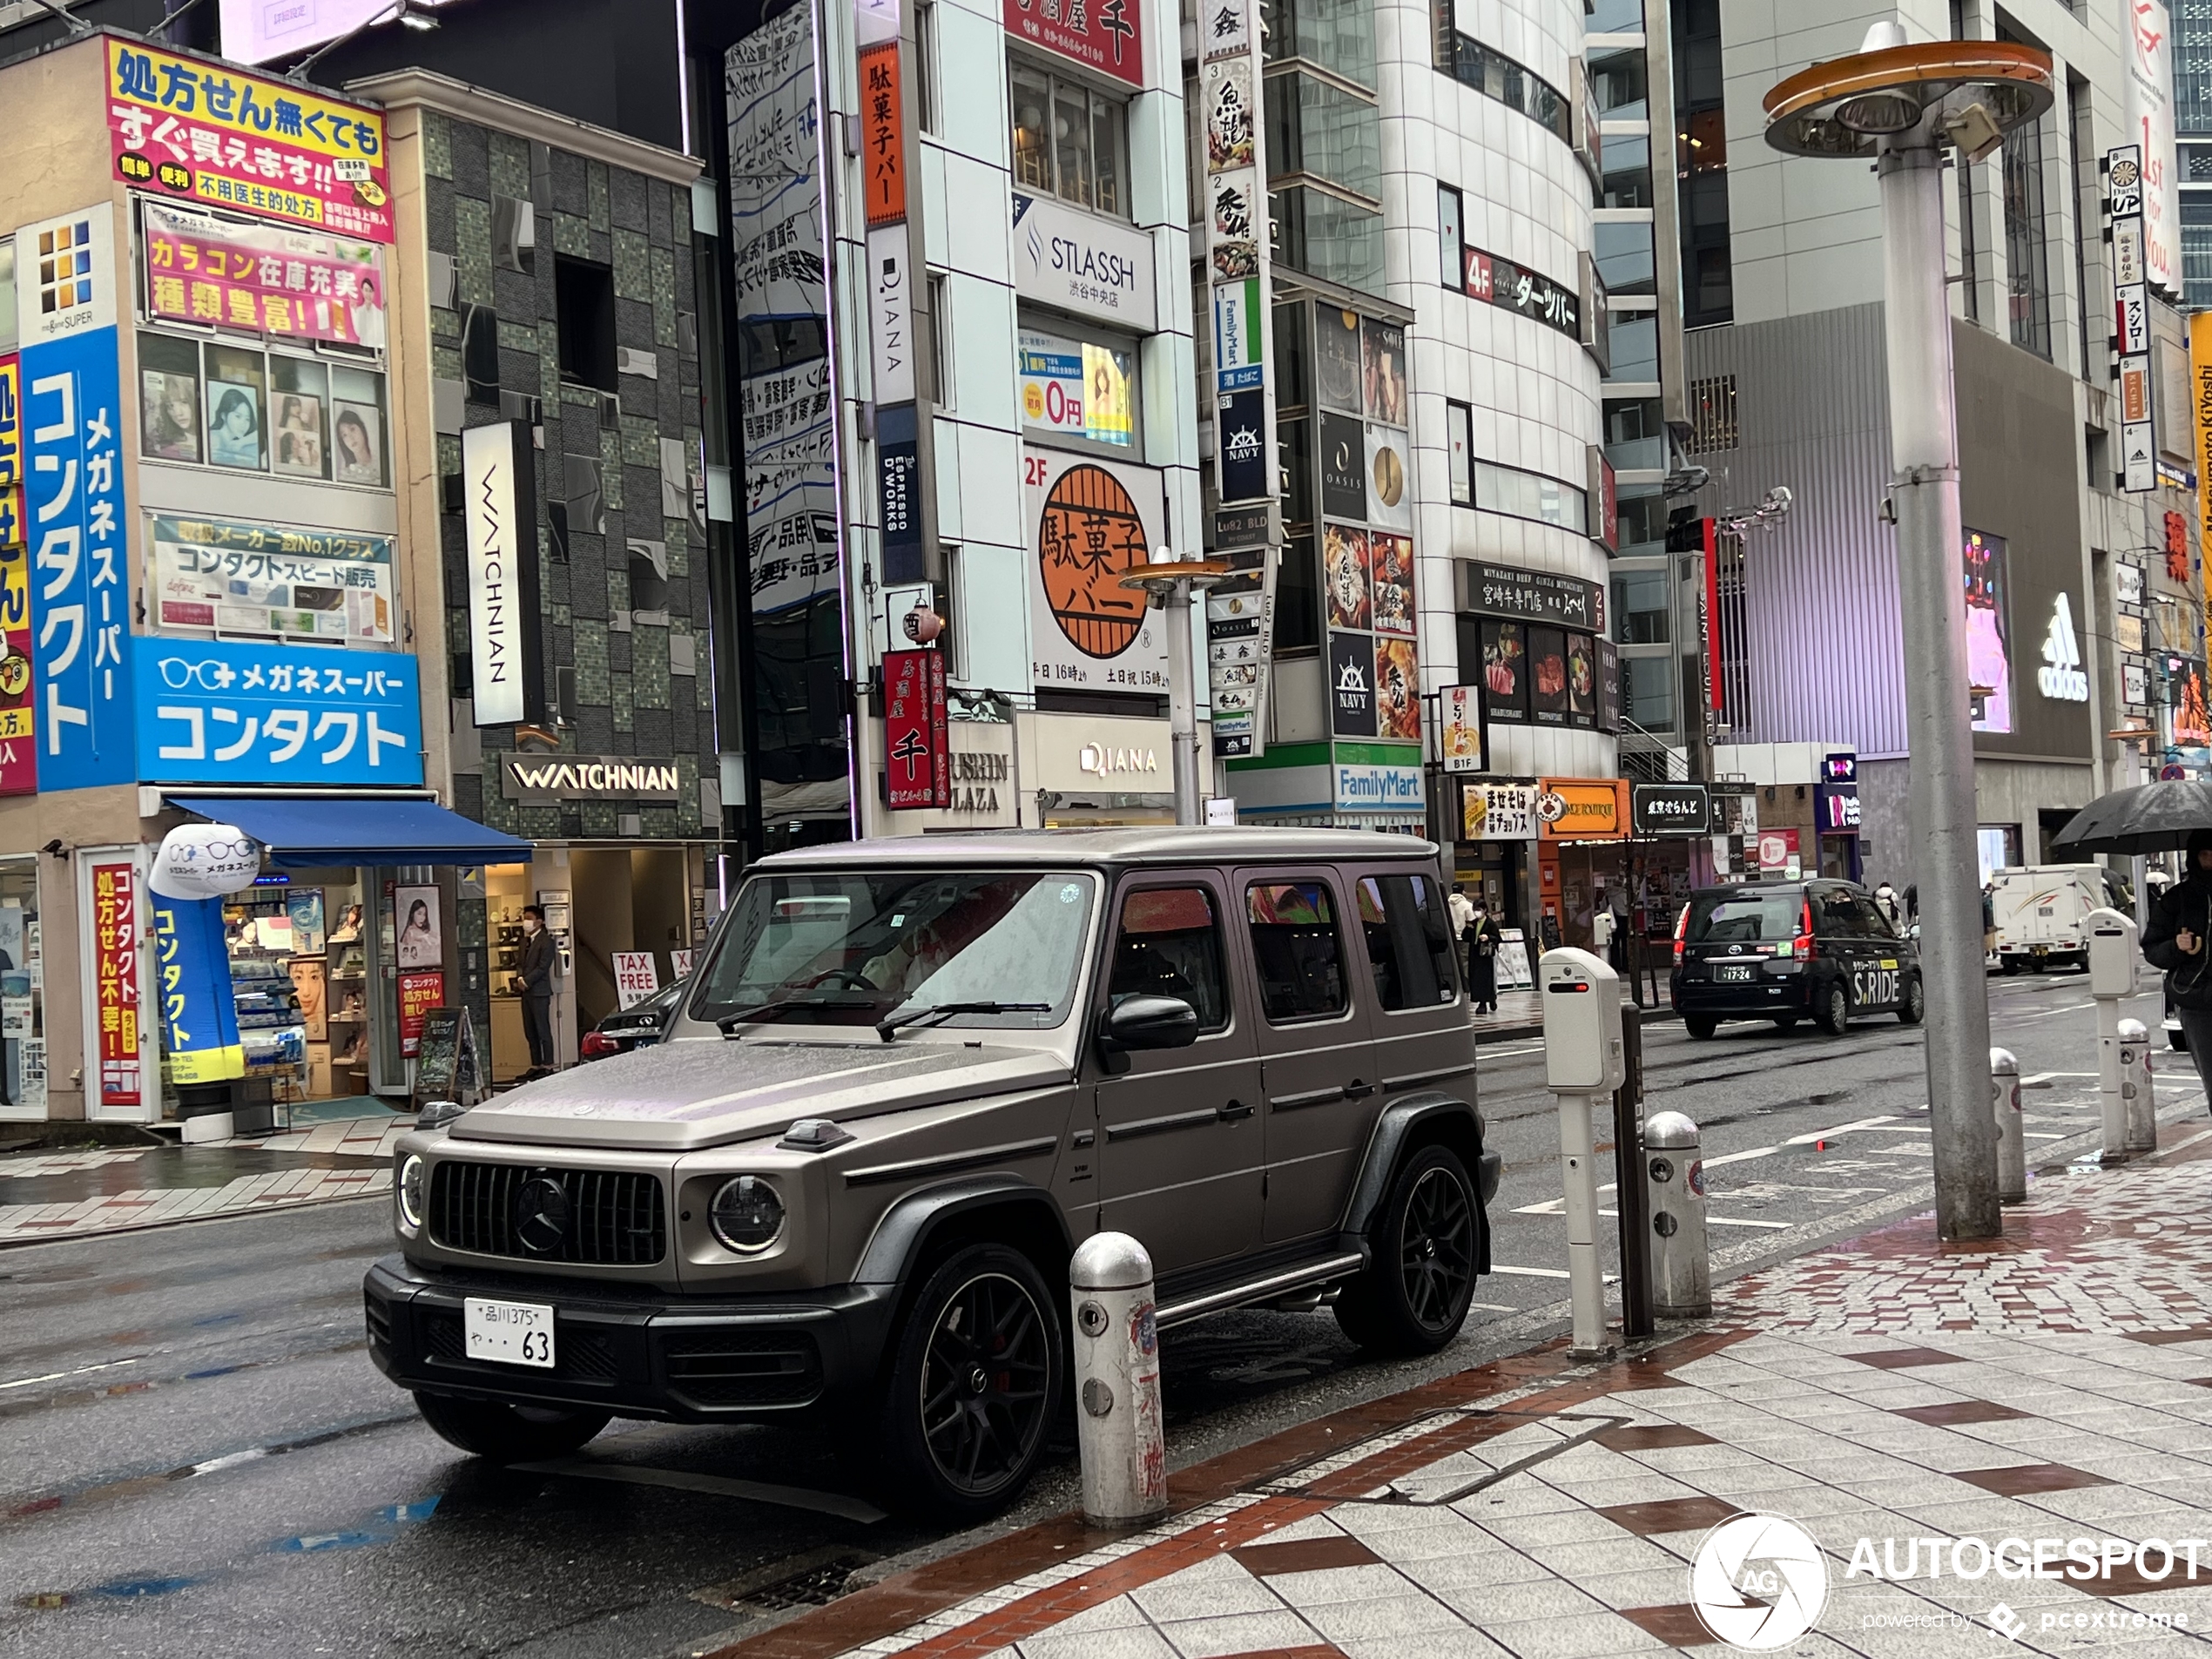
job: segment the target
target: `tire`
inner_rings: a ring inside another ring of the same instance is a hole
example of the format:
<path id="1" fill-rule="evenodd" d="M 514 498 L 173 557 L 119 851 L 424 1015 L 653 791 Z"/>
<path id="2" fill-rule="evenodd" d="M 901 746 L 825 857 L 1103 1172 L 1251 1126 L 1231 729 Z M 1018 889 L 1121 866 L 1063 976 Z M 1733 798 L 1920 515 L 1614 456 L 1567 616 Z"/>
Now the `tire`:
<path id="1" fill-rule="evenodd" d="M 1369 1235 L 1373 1258 L 1369 1268 L 1346 1285 L 1332 1308 L 1343 1333 L 1363 1348 L 1389 1355 L 1436 1352 L 1456 1338 L 1467 1317 L 1475 1281 L 1481 1218 L 1480 1200 L 1459 1155 L 1440 1144 L 1419 1149 L 1398 1171 L 1377 1224 Z"/>
<path id="2" fill-rule="evenodd" d="M 1848 1028 L 1850 1011 L 1848 993 L 1839 981 L 1828 986 L 1814 1016 L 1821 1029 L 1833 1036 L 1844 1036 Z"/>
<path id="3" fill-rule="evenodd" d="M 981 1520 L 1000 1511 L 1017 1496 L 1042 1460 L 1064 1388 L 1069 1350 L 1056 1299 L 1029 1258 L 1006 1245 L 980 1243 L 961 1250 L 931 1271 L 909 1307 L 893 1348 L 879 1426 L 880 1445 L 891 1475 L 885 1491 L 904 1507 L 962 1522 Z M 980 1343 L 968 1333 L 987 1329 Z"/>
<path id="4" fill-rule="evenodd" d="M 1775 1016 L 1772 1022 L 1779 1033 L 1788 1033 L 1793 1030 L 1799 1022 L 1801 1016 L 1795 1015 Z"/>
<path id="5" fill-rule="evenodd" d="M 1685 1029 L 1691 1037 L 1700 1041 L 1711 1039 L 1716 1032 L 1720 1022 L 1717 1017 L 1707 1015 L 1684 1015 Z"/>
<path id="6" fill-rule="evenodd" d="M 2006 975 L 2016 975 L 2023 971 L 2022 959 L 2016 955 L 2006 954 L 2000 958 L 2001 972 Z"/>
<path id="7" fill-rule="evenodd" d="M 1917 974 L 1909 977 L 1905 995 L 1897 1010 L 1897 1016 L 1900 1023 L 1909 1027 L 1921 1025 L 1925 1015 L 1925 995 L 1924 981 Z"/>
<path id="8" fill-rule="evenodd" d="M 432 1430 L 451 1445 L 495 1463 L 506 1464 L 556 1459 L 576 1452 L 601 1432 L 610 1420 L 610 1413 L 528 1406 L 504 1402 L 470 1400 L 420 1392 L 414 1396 L 419 1411 Z"/>

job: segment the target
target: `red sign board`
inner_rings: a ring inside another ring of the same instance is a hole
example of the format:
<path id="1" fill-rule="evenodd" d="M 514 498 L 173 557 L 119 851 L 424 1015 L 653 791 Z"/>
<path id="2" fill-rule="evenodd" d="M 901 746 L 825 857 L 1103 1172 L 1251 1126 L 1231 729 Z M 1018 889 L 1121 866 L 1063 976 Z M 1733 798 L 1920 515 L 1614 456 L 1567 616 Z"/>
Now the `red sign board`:
<path id="1" fill-rule="evenodd" d="M 151 201 L 144 206 L 147 304 L 151 314 L 194 325 L 213 325 L 345 344 L 381 345 L 386 338 L 383 287 L 377 245 L 274 226 L 202 221 L 189 214 Z"/>
<path id="2" fill-rule="evenodd" d="M 951 800 L 947 685 L 943 655 L 936 651 L 887 651 L 883 659 L 887 804 L 894 810 L 949 807 Z"/>
<path id="3" fill-rule="evenodd" d="M 1030 45 L 1042 47 L 1137 87 L 1144 84 L 1141 0 L 1002 0 L 1002 22 L 1008 34 Z"/>
<path id="4" fill-rule="evenodd" d="M 863 192 L 867 225 L 872 228 L 901 222 L 907 216 L 900 46 L 894 41 L 863 47 L 857 57 L 861 88 Z"/>
<path id="5" fill-rule="evenodd" d="M 418 1056 L 427 1013 L 444 1005 L 444 977 L 442 969 L 400 974 L 397 979 L 401 1049 L 403 1059 Z"/>
<path id="6" fill-rule="evenodd" d="M 103 1108 L 138 1108 L 143 1103 L 143 1004 L 140 991 L 140 886 L 135 865 L 128 860 L 91 865 L 91 922 L 98 1026 L 97 1041 L 98 1101 Z"/>

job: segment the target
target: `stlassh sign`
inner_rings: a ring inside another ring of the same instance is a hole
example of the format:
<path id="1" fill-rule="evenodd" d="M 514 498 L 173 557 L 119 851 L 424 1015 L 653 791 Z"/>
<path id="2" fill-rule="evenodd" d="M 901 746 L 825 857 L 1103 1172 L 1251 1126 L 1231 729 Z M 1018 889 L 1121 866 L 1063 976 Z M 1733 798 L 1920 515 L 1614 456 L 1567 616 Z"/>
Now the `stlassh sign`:
<path id="1" fill-rule="evenodd" d="M 673 803 L 680 798 L 680 774 L 674 759 L 608 756 L 512 753 L 501 757 L 502 794 L 508 799 L 532 803 L 590 801 Z"/>
<path id="2" fill-rule="evenodd" d="M 478 727 L 543 720 L 544 692 L 538 683 L 539 617 L 534 445 L 529 428 L 519 421 L 468 428 L 462 435 L 462 505 L 469 597 L 474 722 Z"/>

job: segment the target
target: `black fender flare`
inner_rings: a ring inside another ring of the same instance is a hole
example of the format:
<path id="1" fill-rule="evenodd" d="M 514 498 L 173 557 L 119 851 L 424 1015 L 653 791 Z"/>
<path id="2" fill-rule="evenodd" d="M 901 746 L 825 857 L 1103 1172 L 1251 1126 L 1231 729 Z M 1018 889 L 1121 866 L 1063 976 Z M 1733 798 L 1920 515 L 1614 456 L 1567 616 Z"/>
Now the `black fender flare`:
<path id="1" fill-rule="evenodd" d="M 1490 1227 L 1487 1204 L 1497 1188 L 1501 1166 L 1499 1156 L 1484 1149 L 1481 1120 L 1473 1104 L 1441 1092 L 1424 1091 L 1388 1103 L 1376 1122 L 1345 1215 L 1344 1234 L 1362 1246 L 1386 1198 L 1393 1180 L 1407 1148 L 1435 1140 L 1458 1151 L 1477 1182 L 1480 1231 L 1478 1271 L 1490 1271 Z"/>
<path id="2" fill-rule="evenodd" d="M 860 1285 L 904 1286 L 935 1238 L 946 1226 L 962 1217 L 993 1209 L 1021 1210 L 1026 1220 L 1041 1217 L 1069 1254 L 1074 1246 L 1062 1208 L 1050 1192 L 1008 1173 L 969 1177 L 913 1191 L 895 1201 L 879 1220 L 854 1268 L 851 1281 Z"/>

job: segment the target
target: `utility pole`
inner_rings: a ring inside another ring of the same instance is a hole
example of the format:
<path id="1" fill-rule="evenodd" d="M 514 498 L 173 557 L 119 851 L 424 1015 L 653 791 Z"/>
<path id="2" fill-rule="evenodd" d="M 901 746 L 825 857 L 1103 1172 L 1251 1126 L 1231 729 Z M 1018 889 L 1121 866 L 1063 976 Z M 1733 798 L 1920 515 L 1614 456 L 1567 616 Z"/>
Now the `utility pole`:
<path id="1" fill-rule="evenodd" d="M 1145 591 L 1150 607 L 1161 610 L 1168 635 L 1171 745 L 1177 824 L 1196 825 L 1203 821 L 1202 786 L 1203 763 L 1197 749 L 1197 692 L 1192 642 L 1192 594 L 1205 590 L 1238 573 L 1226 559 L 1179 559 L 1170 547 L 1156 549 L 1150 566 L 1123 575 L 1120 585 Z"/>

